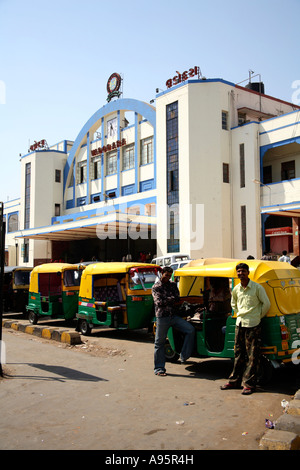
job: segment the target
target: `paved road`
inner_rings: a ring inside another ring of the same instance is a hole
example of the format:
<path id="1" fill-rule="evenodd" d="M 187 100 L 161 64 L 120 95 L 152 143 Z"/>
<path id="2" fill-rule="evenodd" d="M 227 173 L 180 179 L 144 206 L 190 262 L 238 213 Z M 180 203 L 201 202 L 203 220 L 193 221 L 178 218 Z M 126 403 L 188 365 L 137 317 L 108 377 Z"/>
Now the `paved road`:
<path id="1" fill-rule="evenodd" d="M 168 377 L 158 377 L 153 374 L 153 343 L 146 331 L 109 331 L 95 332 L 90 338 L 84 337 L 85 344 L 72 346 L 36 337 L 9 329 L 3 329 L 3 340 L 6 346 L 6 378 L 0 380 L 1 412 L 0 429 L 0 449 L 36 449 L 143 450 L 161 451 L 166 450 L 259 450 L 259 441 L 265 430 L 265 419 L 276 420 L 282 413 L 281 399 L 289 400 L 300 387 L 299 370 L 295 373 L 289 370 L 280 370 L 271 385 L 250 396 L 242 396 L 239 390 L 221 391 L 220 386 L 226 379 L 232 366 L 230 361 L 219 359 L 199 360 L 182 365 L 168 364 Z"/>

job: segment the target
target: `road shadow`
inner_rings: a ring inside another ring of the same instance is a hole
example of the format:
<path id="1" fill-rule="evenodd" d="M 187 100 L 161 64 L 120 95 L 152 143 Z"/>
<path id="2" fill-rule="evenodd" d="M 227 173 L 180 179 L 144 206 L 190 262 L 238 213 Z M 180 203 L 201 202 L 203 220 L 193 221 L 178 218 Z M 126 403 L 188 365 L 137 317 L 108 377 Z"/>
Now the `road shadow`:
<path id="1" fill-rule="evenodd" d="M 300 367 L 292 364 L 288 364 L 283 367 L 274 370 L 272 378 L 270 382 L 264 385 L 260 385 L 260 391 L 265 392 L 276 392 L 281 394 L 285 394 L 294 395 L 300 388 Z"/>
<path id="2" fill-rule="evenodd" d="M 204 378 L 207 380 L 213 380 L 213 381 L 221 379 L 227 379 L 230 374 L 232 369 L 233 363 L 230 359 L 226 359 L 220 358 L 222 359 L 199 359 L 199 362 L 194 362 L 190 365 L 186 366 L 187 370 L 196 377 L 200 378 Z"/>
<path id="3" fill-rule="evenodd" d="M 86 382 L 92 382 L 109 381 L 103 378 L 92 375 L 78 370 L 63 366 L 49 365 L 45 364 L 33 363 L 23 363 L 25 365 L 48 372 L 53 375 L 46 376 L 38 375 L 19 375 L 13 374 L 11 370 L 5 376 L 6 378 L 13 379 L 23 379 L 25 378 L 33 380 L 47 380 L 52 381 L 65 382 L 71 380 L 81 381 Z M 8 366 L 15 365 L 10 363 L 9 362 Z M 22 363 L 16 363 L 18 365 L 22 365 Z"/>
<path id="4" fill-rule="evenodd" d="M 125 340 L 134 342 L 147 343 L 154 343 L 154 336 L 152 332 L 149 332 L 147 328 L 134 330 L 128 329 L 124 330 L 112 329 L 104 327 L 100 329 L 98 329 L 92 332 L 92 337 L 98 337 L 96 338 L 104 337 L 112 339 Z"/>
<path id="5" fill-rule="evenodd" d="M 260 384 L 256 387 L 259 392 L 276 393 L 294 395 L 300 388 L 300 367 L 289 364 L 274 370 L 271 380 L 265 384 Z M 203 378 L 207 380 L 220 380 L 222 379 L 227 380 L 233 368 L 233 362 L 229 359 L 199 359 L 199 361 L 186 366 L 186 368 L 194 378 Z"/>

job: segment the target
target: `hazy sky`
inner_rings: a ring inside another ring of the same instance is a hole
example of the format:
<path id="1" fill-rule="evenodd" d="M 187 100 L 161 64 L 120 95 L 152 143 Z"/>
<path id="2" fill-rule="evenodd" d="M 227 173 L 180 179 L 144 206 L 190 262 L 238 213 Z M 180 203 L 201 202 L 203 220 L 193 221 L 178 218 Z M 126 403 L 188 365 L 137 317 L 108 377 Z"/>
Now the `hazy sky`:
<path id="1" fill-rule="evenodd" d="M 31 143 L 45 138 L 49 146 L 65 139 L 74 140 L 82 127 L 94 112 L 107 103 L 106 83 L 112 72 L 119 72 L 123 77 L 123 96 L 148 102 L 155 97 L 155 88 L 166 89 L 165 82 L 176 73 L 197 65 L 206 78 L 219 78 L 238 83 L 248 78 L 249 69 L 260 75 L 265 85 L 265 93 L 287 101 L 295 101 L 295 87 L 300 81 L 299 58 L 298 48 L 300 43 L 300 0 L 253 0 L 246 2 L 234 0 L 148 0 L 107 1 L 101 0 L 21 0 L 0 0 L 0 159 L 2 167 L 0 174 L 0 202 L 20 197 L 20 154 L 26 154 Z"/>

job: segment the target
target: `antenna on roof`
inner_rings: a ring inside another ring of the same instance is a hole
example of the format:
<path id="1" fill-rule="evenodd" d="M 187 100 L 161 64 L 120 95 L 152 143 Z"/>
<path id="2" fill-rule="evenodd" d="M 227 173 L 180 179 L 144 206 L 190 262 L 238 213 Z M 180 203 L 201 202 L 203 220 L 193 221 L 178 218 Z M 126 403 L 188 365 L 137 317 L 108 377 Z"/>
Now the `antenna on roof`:
<path id="1" fill-rule="evenodd" d="M 252 76 L 255 72 L 250 69 L 249 70 L 249 83 L 251 83 L 251 74 Z"/>

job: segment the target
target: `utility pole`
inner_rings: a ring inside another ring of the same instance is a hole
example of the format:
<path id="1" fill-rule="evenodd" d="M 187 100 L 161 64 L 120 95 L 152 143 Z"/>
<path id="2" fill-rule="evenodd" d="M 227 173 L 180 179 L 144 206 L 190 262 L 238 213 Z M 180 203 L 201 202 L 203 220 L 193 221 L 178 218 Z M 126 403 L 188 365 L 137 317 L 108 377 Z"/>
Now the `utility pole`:
<path id="1" fill-rule="evenodd" d="M 0 376 L 3 377 L 2 360 L 2 352 L 4 349 L 2 346 L 2 327 L 3 305 L 3 291 L 4 271 L 5 246 L 5 225 L 4 216 L 3 211 L 4 213 L 4 207 L 3 202 L 0 202 Z"/>

